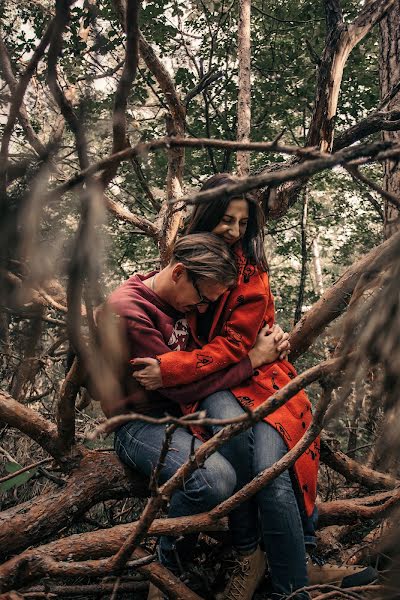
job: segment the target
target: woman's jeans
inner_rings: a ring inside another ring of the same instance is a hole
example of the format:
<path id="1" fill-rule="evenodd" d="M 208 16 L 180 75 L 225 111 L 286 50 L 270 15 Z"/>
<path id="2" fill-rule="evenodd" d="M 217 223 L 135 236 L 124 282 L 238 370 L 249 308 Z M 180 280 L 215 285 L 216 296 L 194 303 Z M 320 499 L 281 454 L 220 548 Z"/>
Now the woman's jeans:
<path id="1" fill-rule="evenodd" d="M 239 551 L 253 551 L 259 542 L 259 523 L 268 560 L 274 592 L 287 596 L 294 590 L 307 585 L 305 546 L 302 521 L 289 473 L 285 471 L 248 501 L 243 503 L 229 515 L 230 527 L 234 543 Z M 204 467 L 197 470 L 185 481 L 182 488 L 174 493 L 171 499 L 168 512 L 169 517 L 186 516 L 208 511 L 227 498 L 284 455 L 288 451 L 279 433 L 265 422 L 261 422 L 231 439 L 206 461 Z M 149 424 L 139 421 L 132 421 L 119 428 L 115 436 L 115 450 L 123 462 L 149 476 L 157 463 L 165 436 L 165 426 Z M 185 430 L 179 429 L 173 434 L 172 443 L 160 475 L 160 483 L 168 480 L 189 457 L 193 448 L 197 448 L 202 443 Z M 220 391 L 203 400 L 200 408 L 211 418 L 229 419 L 240 415 L 244 412 L 233 395 L 227 391 Z M 177 568 L 174 538 L 161 535 L 159 549 L 161 562 L 176 573 Z M 312 521 L 302 519 L 312 535 Z M 221 427 L 212 425 L 210 433 L 216 433 Z M 185 547 L 193 541 L 185 538 Z"/>

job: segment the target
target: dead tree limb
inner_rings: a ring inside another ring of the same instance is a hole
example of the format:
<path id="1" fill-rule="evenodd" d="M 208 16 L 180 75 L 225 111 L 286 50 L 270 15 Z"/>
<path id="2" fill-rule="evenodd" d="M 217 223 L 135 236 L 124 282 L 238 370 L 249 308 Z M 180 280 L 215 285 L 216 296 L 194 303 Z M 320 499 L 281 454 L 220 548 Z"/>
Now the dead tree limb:
<path id="1" fill-rule="evenodd" d="M 306 351 L 327 325 L 340 315 L 345 310 L 349 303 L 353 292 L 359 280 L 370 270 L 376 271 L 389 265 L 395 257 L 396 249 L 400 239 L 400 234 L 397 234 L 373 249 L 366 255 L 345 271 L 338 281 L 330 288 L 324 294 L 301 319 L 292 331 L 290 340 L 292 349 L 290 357 L 293 361 Z"/>
<path id="2" fill-rule="evenodd" d="M 36 411 L 23 405 L 15 400 L 5 391 L 0 391 L 0 420 L 17 429 L 27 435 L 36 442 L 57 461 L 62 463 L 65 457 L 60 446 L 57 434 L 56 427 L 49 421 L 40 416 Z"/>
<path id="3" fill-rule="evenodd" d="M 130 495 L 137 497 L 146 497 L 148 493 L 148 485 L 143 476 L 136 473 L 130 473 L 128 480 L 123 466 L 113 453 L 88 451 L 81 448 L 83 457 L 70 475 L 64 487 L 56 489 L 40 497 L 16 506 L 0 513 L 0 546 L 2 555 L 6 556 L 24 549 L 47 538 L 64 527 L 68 527 L 91 507 L 101 501 L 110 498 L 126 497 Z M 73 466 L 72 460 L 67 466 Z"/>
<path id="4" fill-rule="evenodd" d="M 400 485 L 400 481 L 388 474 L 379 472 L 363 465 L 348 456 L 339 450 L 334 450 L 330 447 L 328 442 L 321 440 L 321 461 L 331 468 L 345 477 L 349 481 L 356 482 L 370 489 L 392 489 Z"/>
<path id="5" fill-rule="evenodd" d="M 319 514 L 319 526 L 323 527 L 335 524 L 342 524 L 355 522 L 359 519 L 366 519 L 383 518 L 399 504 L 400 500 L 400 489 L 398 488 L 390 493 L 386 500 L 382 503 L 375 506 L 369 506 L 365 504 L 357 503 L 352 500 L 339 500 L 332 502 L 327 502 L 318 506 Z M 374 497 L 370 497 L 370 501 L 374 503 Z M 365 497 L 362 501 L 367 502 Z"/>

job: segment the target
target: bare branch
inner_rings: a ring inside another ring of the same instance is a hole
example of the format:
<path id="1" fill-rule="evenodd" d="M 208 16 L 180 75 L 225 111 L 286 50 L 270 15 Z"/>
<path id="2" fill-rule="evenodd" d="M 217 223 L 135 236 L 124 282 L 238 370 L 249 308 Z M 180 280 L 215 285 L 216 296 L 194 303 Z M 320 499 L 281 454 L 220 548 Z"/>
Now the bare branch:
<path id="1" fill-rule="evenodd" d="M 132 224 L 137 227 L 143 232 L 154 239 L 157 239 L 160 233 L 158 227 L 153 223 L 144 217 L 136 215 L 116 202 L 105 194 L 106 201 L 106 205 L 109 211 L 115 216 L 119 219 Z"/>
<path id="2" fill-rule="evenodd" d="M 377 110 L 372 113 L 336 137 L 333 143 L 333 151 L 335 152 L 356 142 L 368 136 L 381 131 L 398 131 L 400 128 L 400 110 L 393 110 L 388 112 L 384 112 Z"/>
<path id="3" fill-rule="evenodd" d="M 86 374 L 81 362 L 76 356 L 73 363 L 66 376 L 61 389 L 59 401 L 57 407 L 57 427 L 60 445 L 66 452 L 70 450 L 75 441 L 75 405 L 76 397 L 84 381 Z"/>
<path id="4" fill-rule="evenodd" d="M 55 23 L 55 18 L 48 25 L 42 38 L 39 44 L 35 50 L 28 64 L 15 89 L 7 122 L 5 126 L 1 145 L 0 156 L 0 188 L 4 192 L 6 181 L 6 177 L 8 157 L 8 150 L 12 132 L 22 104 L 25 92 L 37 66 L 45 51 L 50 41 Z"/>
<path id="5" fill-rule="evenodd" d="M 5 391 L 0 391 L 0 419 L 4 422 L 27 435 L 41 446 L 47 452 L 58 461 L 62 461 L 64 457 L 58 442 L 56 429 L 54 425 L 42 417 L 35 411 L 21 404 L 15 400 Z"/>
<path id="6" fill-rule="evenodd" d="M 21 101 L 18 117 L 21 124 L 25 132 L 27 138 L 32 147 L 41 158 L 47 154 L 46 148 L 39 139 L 29 121 L 28 115 L 23 101 Z M 17 89 L 17 81 L 13 72 L 7 49 L 0 35 L 0 62 L 3 75 L 13 97 L 16 93 Z"/>
<path id="7" fill-rule="evenodd" d="M 293 330 L 290 339 L 292 351 L 290 356 L 291 360 L 295 360 L 306 351 L 327 325 L 341 314 L 349 304 L 352 294 L 360 278 L 371 269 L 375 271 L 387 266 L 395 258 L 397 245 L 400 239 L 400 232 L 372 250 L 344 272 L 338 281 L 330 288 L 324 294 L 302 318 Z"/>
<path id="8" fill-rule="evenodd" d="M 321 460 L 331 468 L 345 477 L 349 481 L 356 482 L 370 489 L 382 489 L 380 488 L 392 489 L 400 485 L 400 481 L 388 474 L 379 472 L 369 468 L 352 459 L 348 456 L 339 450 L 333 450 L 327 441 L 321 440 Z"/>

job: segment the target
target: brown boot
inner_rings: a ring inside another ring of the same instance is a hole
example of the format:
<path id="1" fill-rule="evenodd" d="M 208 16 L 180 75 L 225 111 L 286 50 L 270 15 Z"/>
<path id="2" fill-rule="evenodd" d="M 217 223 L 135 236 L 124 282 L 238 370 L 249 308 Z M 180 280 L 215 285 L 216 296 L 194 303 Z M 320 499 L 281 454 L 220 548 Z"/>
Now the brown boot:
<path id="1" fill-rule="evenodd" d="M 266 563 L 264 554 L 259 547 L 251 554 L 239 556 L 230 579 L 224 591 L 220 596 L 221 600 L 251 600 L 256 590 L 264 575 L 266 567 Z"/>
<path id="2" fill-rule="evenodd" d="M 307 565 L 308 585 L 326 584 L 330 583 L 338 585 L 343 588 L 350 587 L 355 587 L 369 584 L 378 579 L 378 572 L 371 567 L 366 567 L 354 565 L 347 565 L 339 566 L 319 561 L 313 561 L 311 557 L 308 557 Z"/>
<path id="3" fill-rule="evenodd" d="M 165 600 L 167 597 L 163 592 L 152 583 L 150 583 L 149 588 L 147 600 Z"/>

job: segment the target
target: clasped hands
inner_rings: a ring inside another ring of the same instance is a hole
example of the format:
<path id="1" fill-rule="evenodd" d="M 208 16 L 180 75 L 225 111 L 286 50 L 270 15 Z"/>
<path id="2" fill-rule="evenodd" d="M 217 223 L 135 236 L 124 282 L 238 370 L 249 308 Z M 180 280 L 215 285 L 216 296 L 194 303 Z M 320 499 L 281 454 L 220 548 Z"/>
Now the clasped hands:
<path id="1" fill-rule="evenodd" d="M 275 324 L 271 329 L 267 324 L 259 333 L 254 346 L 250 351 L 248 355 L 254 370 L 264 364 L 268 364 L 280 360 L 286 359 L 290 351 L 289 335 L 282 330 L 280 326 Z M 156 390 L 162 386 L 162 379 L 160 365 L 156 358 L 134 358 L 131 363 L 137 370 L 133 371 L 133 376 L 137 381 L 141 385 L 147 390 Z"/>

